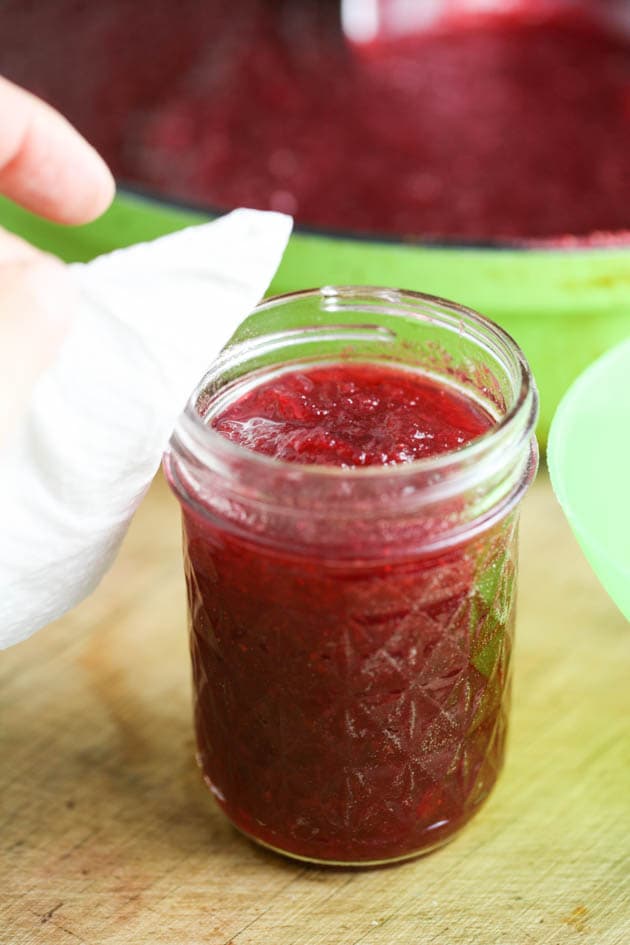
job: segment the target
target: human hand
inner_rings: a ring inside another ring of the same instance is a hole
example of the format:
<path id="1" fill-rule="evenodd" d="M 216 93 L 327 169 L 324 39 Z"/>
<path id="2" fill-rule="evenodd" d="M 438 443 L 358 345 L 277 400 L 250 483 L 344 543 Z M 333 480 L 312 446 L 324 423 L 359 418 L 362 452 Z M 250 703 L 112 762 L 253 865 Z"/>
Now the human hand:
<path id="1" fill-rule="evenodd" d="M 56 222 L 68 224 L 86 223 L 100 215 L 111 202 L 114 192 L 114 180 L 102 159 L 62 116 L 40 100 L 0 77 L 0 192 L 29 210 Z M 63 264 L 51 256 L 40 252 L 15 236 L 0 229 L 0 445 L 16 421 L 35 381 L 54 356 L 72 321 L 75 300 L 72 285 Z"/>

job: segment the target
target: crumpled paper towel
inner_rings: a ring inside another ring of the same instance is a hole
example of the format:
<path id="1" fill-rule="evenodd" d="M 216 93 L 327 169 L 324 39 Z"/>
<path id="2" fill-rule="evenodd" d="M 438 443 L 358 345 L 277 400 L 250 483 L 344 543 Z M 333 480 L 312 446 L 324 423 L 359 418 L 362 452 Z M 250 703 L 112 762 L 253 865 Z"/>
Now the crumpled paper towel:
<path id="1" fill-rule="evenodd" d="M 243 319 L 263 295 L 282 257 L 291 229 L 291 219 L 281 214 L 238 210 L 221 219 L 71 267 L 80 292 L 81 309 L 57 359 L 40 380 L 19 429 L 0 453 L 0 648 L 16 643 L 73 607 L 95 588 L 113 561 L 131 519 L 157 469 L 171 433 L 189 394 Z"/>

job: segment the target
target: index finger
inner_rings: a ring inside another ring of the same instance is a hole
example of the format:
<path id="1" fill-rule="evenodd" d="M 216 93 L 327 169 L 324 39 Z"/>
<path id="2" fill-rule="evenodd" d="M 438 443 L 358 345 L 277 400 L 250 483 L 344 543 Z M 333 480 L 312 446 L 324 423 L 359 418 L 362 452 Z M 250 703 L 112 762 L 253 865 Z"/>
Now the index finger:
<path id="1" fill-rule="evenodd" d="M 112 176 L 102 158 L 58 112 L 34 96 L 0 76 L 0 192 L 29 210 L 57 222 L 69 224 L 86 223 L 100 215 L 111 202 L 115 190 Z"/>

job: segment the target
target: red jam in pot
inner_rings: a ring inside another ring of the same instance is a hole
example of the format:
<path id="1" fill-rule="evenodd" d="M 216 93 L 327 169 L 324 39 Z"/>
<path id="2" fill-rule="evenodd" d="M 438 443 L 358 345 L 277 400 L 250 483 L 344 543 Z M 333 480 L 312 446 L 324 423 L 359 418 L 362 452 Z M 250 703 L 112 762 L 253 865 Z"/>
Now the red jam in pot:
<path id="1" fill-rule="evenodd" d="M 211 207 L 249 206 L 290 212 L 301 224 L 372 234 L 410 235 L 460 240 L 533 239 L 630 230 L 630 39 L 626 31 L 605 25 L 602 0 L 494 3 L 500 15 L 463 15 L 440 27 L 401 38 L 376 41 L 359 50 L 344 40 L 340 22 L 340 0 L 181 0 L 177 3 L 132 4 L 125 0 L 96 4 L 51 0 L 44 3 L 4 0 L 0 72 L 48 98 L 66 113 L 107 158 L 118 179 Z M 81 82 L 67 82 L 67 72 L 81 76 Z"/>
<path id="2" fill-rule="evenodd" d="M 536 470 L 536 393 L 524 359 L 508 335 L 476 314 L 431 297 L 380 289 L 324 288 L 264 302 L 241 343 L 231 344 L 197 389 L 174 434 L 164 462 L 167 475 L 182 504 L 198 759 L 208 786 L 231 821 L 253 839 L 292 856 L 323 863 L 364 865 L 404 859 L 443 844 L 474 814 L 492 790 L 503 761 L 509 700 L 516 571 L 517 504 Z M 268 324 L 286 326 L 270 334 Z"/>

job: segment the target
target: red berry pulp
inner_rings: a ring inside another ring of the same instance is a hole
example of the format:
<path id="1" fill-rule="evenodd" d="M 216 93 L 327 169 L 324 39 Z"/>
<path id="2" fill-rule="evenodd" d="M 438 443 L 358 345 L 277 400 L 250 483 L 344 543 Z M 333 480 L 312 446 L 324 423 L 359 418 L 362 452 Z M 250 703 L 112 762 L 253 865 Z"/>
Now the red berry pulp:
<path id="1" fill-rule="evenodd" d="M 256 387 L 223 410 L 213 422 L 213 427 L 226 437 L 257 452 L 290 462 L 349 467 L 395 464 L 454 450 L 487 431 L 493 423 L 488 413 L 469 399 L 416 372 L 365 364 L 349 364 L 320 367 L 301 372 L 289 372 Z"/>
<path id="2" fill-rule="evenodd" d="M 0 71 L 57 104 L 105 156 L 119 179 L 219 209 L 242 205 L 291 212 L 300 223 L 357 232 L 477 240 L 561 237 L 630 229 L 630 41 L 625 33 L 603 27 L 600 2 L 535 4 L 530 0 L 507 4 L 510 12 L 492 16 L 462 16 L 442 28 L 357 49 L 343 39 L 338 0 L 181 0 L 177 3 L 131 4 L 126 0 L 95 4 L 50 0 L 46 3 L 3 2 Z M 82 81 L 68 82 L 69 71 Z"/>
<path id="3" fill-rule="evenodd" d="M 436 552 L 423 548 L 426 536 L 419 519 L 401 527 L 396 515 L 386 524 L 384 544 L 376 555 L 367 553 L 366 534 L 377 527 L 368 511 L 343 530 L 343 542 L 331 552 L 295 541 L 321 512 L 291 510 L 285 518 L 274 508 L 247 506 L 240 496 L 215 496 L 184 506 L 186 567 L 190 612 L 198 757 L 208 785 L 231 820 L 246 833 L 280 851 L 315 861 L 363 864 L 405 858 L 443 843 L 474 813 L 490 791 L 502 764 L 509 693 L 509 661 L 513 621 L 515 518 L 511 515 L 485 532 Z M 251 450 L 289 461 L 288 470 L 306 463 L 349 468 L 364 476 L 357 467 L 399 464 L 456 449 L 489 430 L 494 421 L 481 407 L 461 393 L 417 372 L 391 366 L 348 362 L 289 370 L 265 379 L 217 409 L 210 422 L 217 431 Z M 330 519 L 318 527 L 326 539 Z"/>

